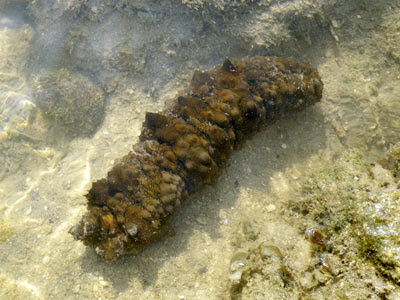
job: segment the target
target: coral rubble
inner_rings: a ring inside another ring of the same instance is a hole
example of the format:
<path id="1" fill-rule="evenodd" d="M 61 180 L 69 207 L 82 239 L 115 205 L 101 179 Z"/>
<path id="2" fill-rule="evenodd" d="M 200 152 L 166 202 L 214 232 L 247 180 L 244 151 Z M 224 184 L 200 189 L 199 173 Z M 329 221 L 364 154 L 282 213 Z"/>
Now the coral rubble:
<path id="1" fill-rule="evenodd" d="M 234 149 L 260 129 L 263 125 L 272 123 L 285 113 L 300 110 L 320 100 L 322 95 L 323 84 L 316 70 L 310 65 L 276 57 L 252 57 L 232 62 L 226 59 L 223 65 L 208 72 L 195 71 L 188 89 L 178 96 L 172 106 L 161 113 L 147 113 L 140 138 L 140 142 L 109 171 L 107 178 L 94 182 L 92 188 L 86 196 L 88 200 L 88 212 L 70 231 L 75 238 L 95 248 L 96 252 L 108 261 L 128 253 L 135 253 L 164 233 L 168 220 L 180 209 L 181 205 L 203 185 L 211 183 L 217 178 Z"/>

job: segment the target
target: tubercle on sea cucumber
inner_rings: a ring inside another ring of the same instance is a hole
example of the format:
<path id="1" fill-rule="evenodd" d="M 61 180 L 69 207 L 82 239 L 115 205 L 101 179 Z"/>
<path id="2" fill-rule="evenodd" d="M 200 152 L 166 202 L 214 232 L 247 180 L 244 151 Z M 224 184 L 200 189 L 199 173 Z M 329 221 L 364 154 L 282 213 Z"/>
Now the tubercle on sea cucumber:
<path id="1" fill-rule="evenodd" d="M 207 72 L 195 71 L 189 87 L 176 98 L 172 106 L 159 113 L 147 112 L 139 141 L 128 154 L 121 158 L 108 173 L 107 178 L 96 181 L 86 196 L 88 200 L 88 211 L 77 224 L 70 229 L 70 233 L 77 239 L 94 248 L 97 253 L 108 262 L 128 253 L 137 253 L 152 241 L 165 233 L 168 222 L 180 209 L 182 205 L 203 185 L 213 183 L 219 175 L 233 151 L 263 126 L 270 124 L 286 113 L 300 110 L 320 100 L 322 96 L 323 84 L 316 69 L 309 65 L 282 58 L 257 56 L 245 58 L 232 62 L 227 58 L 223 65 Z"/>

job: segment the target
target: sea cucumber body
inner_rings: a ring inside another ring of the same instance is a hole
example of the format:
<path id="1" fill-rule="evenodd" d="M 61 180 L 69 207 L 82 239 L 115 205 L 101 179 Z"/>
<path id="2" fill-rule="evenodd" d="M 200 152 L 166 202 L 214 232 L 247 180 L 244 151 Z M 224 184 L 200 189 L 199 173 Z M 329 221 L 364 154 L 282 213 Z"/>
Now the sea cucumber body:
<path id="1" fill-rule="evenodd" d="M 290 59 L 257 56 L 244 58 L 233 63 L 227 59 L 222 66 L 207 72 L 196 71 L 188 89 L 178 96 L 171 107 L 160 113 L 147 113 L 140 137 L 140 142 L 109 171 L 107 178 L 94 182 L 88 194 L 88 211 L 79 223 L 70 230 L 74 237 L 93 247 L 99 255 L 110 261 L 128 253 L 136 253 L 156 238 L 164 234 L 168 221 L 180 208 L 202 185 L 214 182 L 222 170 L 233 151 L 263 126 L 273 122 L 286 113 L 300 110 L 320 100 L 322 95 L 323 85 L 316 69 L 305 63 L 297 63 Z"/>

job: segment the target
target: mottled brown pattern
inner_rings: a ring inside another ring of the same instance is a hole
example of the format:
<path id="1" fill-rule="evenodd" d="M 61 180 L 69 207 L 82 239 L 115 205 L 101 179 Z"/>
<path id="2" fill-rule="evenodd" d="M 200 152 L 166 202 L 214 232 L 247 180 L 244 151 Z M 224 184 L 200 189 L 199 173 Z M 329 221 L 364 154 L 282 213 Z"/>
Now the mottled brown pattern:
<path id="1" fill-rule="evenodd" d="M 218 177 L 234 149 L 263 126 L 273 122 L 287 112 L 297 111 L 320 100 L 322 95 L 323 85 L 316 69 L 307 64 L 294 62 L 293 60 L 274 57 L 254 57 L 238 60 L 233 63 L 227 59 L 222 66 L 207 72 L 195 71 L 190 86 L 177 98 L 172 106 L 161 113 L 147 113 L 140 137 L 140 142 L 109 171 L 107 178 L 94 182 L 92 188 L 86 196 L 88 200 L 88 211 L 79 223 L 70 230 L 74 237 L 93 247 L 99 255 L 109 261 L 128 253 L 136 253 L 156 238 L 164 234 L 167 222 L 202 185 L 212 183 Z"/>

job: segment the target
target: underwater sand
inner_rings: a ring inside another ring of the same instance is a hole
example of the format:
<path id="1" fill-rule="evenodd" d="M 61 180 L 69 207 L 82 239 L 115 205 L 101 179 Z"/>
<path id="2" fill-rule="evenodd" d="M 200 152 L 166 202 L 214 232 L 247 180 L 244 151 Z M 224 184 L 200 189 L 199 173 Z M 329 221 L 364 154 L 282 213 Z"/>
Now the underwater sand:
<path id="1" fill-rule="evenodd" d="M 391 144 L 398 142 L 400 135 L 400 7 L 398 1 L 356 1 L 351 4 L 338 4 L 329 9 L 328 1 L 320 1 L 312 7 L 313 16 L 307 19 L 307 5 L 300 1 L 264 1 L 269 9 L 264 14 L 249 2 L 248 6 L 258 12 L 253 18 L 238 15 L 238 22 L 253 25 L 242 28 L 244 36 L 248 35 L 255 50 L 239 47 L 241 34 L 226 54 L 218 53 L 211 59 L 210 48 L 200 48 L 188 58 L 188 63 L 193 62 L 191 69 L 180 68 L 180 59 L 166 59 L 165 74 L 172 68 L 175 75 L 162 75 L 154 81 L 164 83 L 154 90 L 147 88 L 152 76 L 146 75 L 146 67 L 136 65 L 131 68 L 144 68 L 144 77 L 136 82 L 123 81 L 124 74 L 118 73 L 121 82 L 114 89 L 105 84 L 107 76 L 100 75 L 98 80 L 104 89 L 110 88 L 103 123 L 92 137 L 69 139 L 54 137 L 35 106 L 30 78 L 36 72 L 25 68 L 35 44 L 35 30 L 44 30 L 27 24 L 0 28 L 0 287 L 0 299 L 231 299 L 230 265 L 232 257 L 241 249 L 245 251 L 259 240 L 280 249 L 295 276 L 301 276 L 316 260 L 311 244 L 299 229 L 301 220 L 290 218 L 287 205 L 301 187 L 303 176 L 310 176 L 311 170 L 328 168 L 346 150 L 353 147 L 365 155 L 365 160 L 378 161 Z M 105 263 L 96 256 L 93 250 L 74 240 L 68 232 L 86 210 L 85 194 L 93 181 L 104 177 L 117 158 L 127 153 L 138 137 L 145 112 L 162 110 L 164 104 L 189 82 L 194 67 L 208 68 L 230 55 L 242 56 L 280 54 L 307 61 L 319 69 L 324 85 L 324 94 L 321 102 L 303 112 L 285 117 L 256 135 L 235 153 L 217 184 L 203 189 L 175 218 L 172 225 L 175 233 L 152 244 L 137 256 L 127 256 L 113 263 Z M 311 289 L 300 285 L 290 293 L 269 283 L 263 287 L 254 285 L 254 298 L 248 290 L 245 299 L 329 299 L 329 293 L 324 294 L 324 283 Z M 399 287 L 391 281 L 384 298 L 378 288 L 356 293 L 353 289 L 366 289 L 362 284 L 354 282 L 352 295 L 375 294 L 373 299 L 400 299 Z M 299 10 L 299 27 L 288 34 L 279 22 L 288 22 L 297 6 Z M 199 14 L 206 9 L 192 1 L 184 1 L 177 9 Z M 110 18 L 98 20 L 106 29 L 117 25 Z M 258 289 L 270 288 L 269 298 L 257 298 Z M 209 37 L 219 50 L 225 47 L 216 34 Z M 100 42 L 94 38 L 85 44 L 96 48 Z M 155 46 L 139 37 L 144 49 Z M 89 64 L 82 69 L 96 72 L 96 68 Z M 271 44 L 260 46 L 264 36 Z M 217 11 L 210 18 L 223 15 L 223 10 Z M 323 25 L 313 36 L 319 21 Z M 234 11 L 235 7 L 226 6 L 225 10 Z M 363 299 L 361 295 L 347 299 Z M 279 11 L 281 18 L 273 18 Z M 150 27 L 157 35 L 157 27 Z M 105 44 L 102 50 L 109 51 Z M 190 34 L 172 32 L 178 35 Z"/>

